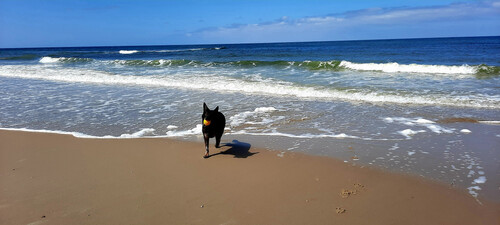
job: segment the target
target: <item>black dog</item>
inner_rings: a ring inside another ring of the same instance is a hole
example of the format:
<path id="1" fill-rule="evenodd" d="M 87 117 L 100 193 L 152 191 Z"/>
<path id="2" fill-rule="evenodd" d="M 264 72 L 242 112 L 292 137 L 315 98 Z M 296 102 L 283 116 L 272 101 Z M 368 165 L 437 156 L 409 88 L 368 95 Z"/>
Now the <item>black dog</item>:
<path id="1" fill-rule="evenodd" d="M 225 127 L 225 117 L 222 113 L 218 112 L 219 107 L 217 106 L 214 110 L 210 110 L 204 102 L 203 106 L 202 125 L 203 123 L 202 130 L 205 144 L 205 148 L 206 152 L 205 153 L 204 158 L 209 158 L 209 138 L 216 137 L 216 143 L 215 148 L 219 148 L 220 141 Z"/>

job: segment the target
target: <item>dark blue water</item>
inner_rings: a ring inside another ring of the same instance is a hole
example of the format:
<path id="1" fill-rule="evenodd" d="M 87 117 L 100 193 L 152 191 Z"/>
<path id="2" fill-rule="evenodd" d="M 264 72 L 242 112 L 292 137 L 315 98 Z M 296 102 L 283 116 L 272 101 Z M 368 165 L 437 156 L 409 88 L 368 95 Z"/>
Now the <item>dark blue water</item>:
<path id="1" fill-rule="evenodd" d="M 26 59 L 39 59 L 44 56 L 59 57 L 81 57 L 99 60 L 108 60 L 121 59 L 125 60 L 136 59 L 177 59 L 194 60 L 207 62 L 220 61 L 224 62 L 249 60 L 256 61 L 303 61 L 307 60 L 320 61 L 343 60 L 360 63 L 379 63 L 396 62 L 402 64 L 454 65 L 476 65 L 485 64 L 491 66 L 500 66 L 500 37 L 470 37 L 468 38 L 439 38 L 417 39 L 354 41 L 319 42 L 256 44 L 203 45 L 155 46 L 98 47 L 39 48 L 33 49 L 0 49 L 0 58 L 4 60 L 9 58 L 26 56 Z M 136 54 L 120 54 L 119 50 L 138 50 Z"/>

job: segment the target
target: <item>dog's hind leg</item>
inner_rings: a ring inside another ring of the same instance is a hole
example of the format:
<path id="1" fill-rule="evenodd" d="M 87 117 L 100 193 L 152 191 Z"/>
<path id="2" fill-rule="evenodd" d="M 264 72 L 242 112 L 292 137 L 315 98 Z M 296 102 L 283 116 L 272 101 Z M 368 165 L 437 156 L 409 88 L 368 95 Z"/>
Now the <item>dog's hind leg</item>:
<path id="1" fill-rule="evenodd" d="M 209 137 L 206 135 L 204 135 L 205 149 L 205 153 L 204 158 L 208 158 L 209 156 Z"/>
<path id="2" fill-rule="evenodd" d="M 215 147 L 218 148 L 220 148 L 220 144 L 221 138 L 222 135 L 219 136 L 218 134 L 216 137 L 216 143 Z"/>

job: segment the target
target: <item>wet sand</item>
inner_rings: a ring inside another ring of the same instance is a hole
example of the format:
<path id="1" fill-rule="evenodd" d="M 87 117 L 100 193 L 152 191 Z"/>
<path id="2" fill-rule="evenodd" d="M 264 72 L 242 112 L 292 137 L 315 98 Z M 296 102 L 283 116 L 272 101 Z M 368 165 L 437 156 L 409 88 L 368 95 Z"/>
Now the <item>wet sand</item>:
<path id="1" fill-rule="evenodd" d="M 298 153 L 285 153 L 255 148 L 241 140 L 230 143 L 220 149 L 211 148 L 212 157 L 203 160 L 203 144 L 162 138 L 120 139 L 82 139 L 67 135 L 13 131 L 0 131 L 0 224 L 334 224 L 500 224 L 500 204 L 474 198 L 462 190 L 454 189 L 448 185 L 429 181 L 421 178 L 353 166 L 331 158 L 305 155 Z"/>

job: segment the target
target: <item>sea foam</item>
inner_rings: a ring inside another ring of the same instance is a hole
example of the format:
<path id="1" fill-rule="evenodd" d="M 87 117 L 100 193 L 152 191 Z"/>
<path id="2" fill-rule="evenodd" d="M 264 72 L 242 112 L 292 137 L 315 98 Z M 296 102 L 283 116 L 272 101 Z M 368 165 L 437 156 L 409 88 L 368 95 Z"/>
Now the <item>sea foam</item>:
<path id="1" fill-rule="evenodd" d="M 197 124 L 195 128 L 188 130 L 179 131 L 175 131 L 171 130 L 166 132 L 166 137 L 181 137 L 195 135 L 201 135 L 202 133 L 202 124 Z"/>
<path id="2" fill-rule="evenodd" d="M 485 183 L 487 179 L 486 178 L 485 176 L 481 176 L 479 177 L 475 179 L 474 178 L 473 184 L 481 184 Z"/>
<path id="3" fill-rule="evenodd" d="M 295 84 L 290 82 L 278 82 L 274 79 L 265 79 L 259 82 L 250 81 L 243 79 L 238 79 L 208 72 L 202 72 L 194 74 L 184 73 L 171 76 L 162 76 L 158 75 L 140 76 L 120 75 L 91 69 L 73 68 L 59 68 L 55 73 L 53 69 L 37 65 L 8 65 L 0 67 L 0 76 L 48 80 L 63 82 L 72 82 L 112 85 L 125 85 L 174 88 L 231 93 L 231 92 L 248 94 L 267 95 L 278 97 L 294 97 L 303 99 L 324 100 L 339 100 L 353 102 L 365 102 L 379 104 L 405 104 L 428 105 L 440 105 L 458 107 L 491 108 L 500 109 L 500 101 L 496 96 L 478 95 L 470 95 L 466 97 L 443 95 L 428 96 L 415 94 L 405 95 L 375 91 L 359 90 L 349 90 L 337 89 L 319 86 L 311 86 Z M 52 58 L 46 61 L 54 61 Z M 212 84 L 208 88 L 206 84 Z"/>
<path id="4" fill-rule="evenodd" d="M 434 133 L 440 134 L 445 133 L 453 133 L 455 129 L 447 128 L 438 125 L 433 121 L 421 118 L 411 118 L 397 117 L 393 118 L 389 117 L 387 117 L 382 120 L 387 123 L 393 123 L 395 122 L 403 125 L 412 126 L 416 126 L 425 127 Z M 406 130 L 398 131 L 398 133 L 406 137 L 407 139 L 411 139 L 411 135 L 412 136 L 418 133 L 422 133 L 426 131 L 424 130 L 415 131 L 411 129 L 404 129 Z"/>
<path id="5" fill-rule="evenodd" d="M 415 135 L 415 134 L 427 132 L 424 130 L 417 130 L 417 131 L 410 129 L 404 129 L 406 130 L 398 131 L 398 133 L 404 136 L 408 139 L 411 139 L 411 136 Z"/>
<path id="6" fill-rule="evenodd" d="M 47 57 L 42 57 L 39 61 L 39 63 L 45 64 L 62 63 L 82 63 L 89 62 L 93 61 L 93 59 L 87 58 L 67 57 L 51 57 L 45 56 Z"/>
<path id="7" fill-rule="evenodd" d="M 120 135 L 120 138 L 136 138 L 145 136 L 149 134 L 151 134 L 156 130 L 152 128 L 145 128 L 137 132 L 130 134 L 124 134 Z"/>
<path id="8" fill-rule="evenodd" d="M 336 134 L 312 134 L 308 133 L 304 134 L 294 134 L 279 132 L 275 130 L 274 130 L 270 132 L 260 132 L 262 133 L 254 132 L 250 132 L 243 130 L 242 130 L 228 134 L 229 135 L 233 134 L 234 135 L 238 135 L 245 134 L 243 135 L 264 136 L 278 136 L 291 138 L 304 139 L 308 139 L 327 138 L 331 138 L 342 139 L 346 138 L 357 139 L 363 139 L 361 138 L 356 136 L 348 135 L 344 133 Z"/>
<path id="9" fill-rule="evenodd" d="M 272 112 L 277 110 L 273 107 L 261 107 L 257 108 L 253 111 L 247 111 L 239 113 L 234 115 L 229 118 L 229 123 L 231 127 L 236 127 L 240 126 L 245 123 L 250 124 L 264 124 L 273 122 L 273 120 L 263 114 Z M 246 119 L 250 117 L 259 117 L 257 118 L 262 121 L 259 122 L 255 122 L 255 121 L 251 122 Z"/>
<path id="10" fill-rule="evenodd" d="M 90 135 L 78 132 L 73 132 L 57 130 L 36 129 L 20 128 L 0 128 L 0 130 L 15 131 L 31 132 L 38 133 L 47 133 L 58 134 L 69 135 L 73 136 L 77 138 L 82 138 L 105 139 L 124 139 L 133 138 L 150 137 L 154 138 L 159 137 L 163 137 L 161 136 L 146 136 L 150 134 L 151 134 L 156 130 L 152 128 L 145 128 L 139 131 L 135 132 L 131 134 L 122 134 L 119 136 L 106 135 L 102 136 L 98 136 Z"/>
<path id="11" fill-rule="evenodd" d="M 355 63 L 347 61 L 342 61 L 339 66 L 355 70 L 366 71 L 379 71 L 391 73 L 397 72 L 418 73 L 429 73 L 436 74 L 434 73 L 443 74 L 475 74 L 479 68 L 473 66 L 465 65 L 458 66 L 438 65 L 432 65 L 410 64 L 388 63 Z"/>

